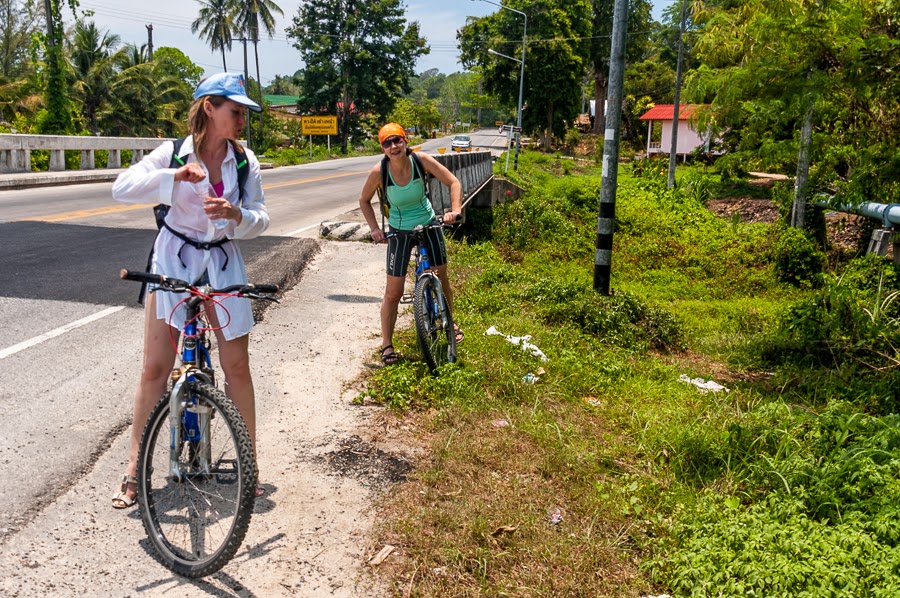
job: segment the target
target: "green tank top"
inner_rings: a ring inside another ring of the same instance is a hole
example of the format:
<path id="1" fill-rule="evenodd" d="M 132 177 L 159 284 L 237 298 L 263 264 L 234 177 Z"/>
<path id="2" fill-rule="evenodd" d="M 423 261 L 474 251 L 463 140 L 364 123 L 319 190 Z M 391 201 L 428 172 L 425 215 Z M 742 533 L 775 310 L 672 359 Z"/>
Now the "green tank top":
<path id="1" fill-rule="evenodd" d="M 400 186 L 395 183 L 388 168 L 388 183 L 386 191 L 389 203 L 388 222 L 392 228 L 404 230 L 411 230 L 417 226 L 427 224 L 434 220 L 435 213 L 425 193 L 425 183 L 412 162 L 413 158 L 409 156 L 412 175 L 410 182 L 404 186 Z"/>

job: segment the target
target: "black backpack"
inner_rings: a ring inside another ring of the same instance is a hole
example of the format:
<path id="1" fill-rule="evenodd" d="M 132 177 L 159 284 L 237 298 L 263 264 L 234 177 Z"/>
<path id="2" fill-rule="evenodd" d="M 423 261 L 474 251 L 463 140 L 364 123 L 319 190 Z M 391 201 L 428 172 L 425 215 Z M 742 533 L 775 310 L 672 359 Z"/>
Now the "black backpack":
<path id="1" fill-rule="evenodd" d="M 239 192 L 239 203 L 242 204 L 245 193 L 245 184 L 249 174 L 249 163 L 245 153 L 239 150 L 235 144 L 235 152 L 241 159 L 236 166 Z M 185 164 L 185 162 L 179 155 L 180 150 L 187 137 L 182 137 L 173 141 L 173 152 L 169 167 L 175 169 Z M 157 204 L 153 209 L 154 215 L 158 230 L 157 233 L 165 226 L 165 219 L 168 213 L 170 206 L 166 204 Z M 151 247 L 145 271 L 149 272 L 152 266 L 152 262 L 154 254 L 155 238 Z M 142 304 L 146 293 L 146 283 L 141 285 L 138 297 L 138 303 Z"/>
<path id="2" fill-rule="evenodd" d="M 388 185 L 389 175 L 388 165 L 389 161 L 389 156 L 384 156 L 381 161 L 380 167 L 381 179 L 381 184 L 377 190 L 378 196 L 381 203 L 382 225 L 382 230 L 384 227 L 384 219 L 388 216 L 390 207 L 388 197 L 386 190 Z M 426 198 L 430 201 L 429 180 L 425 177 L 430 176 L 426 172 L 419 156 L 415 152 L 409 151 L 408 152 L 412 159 L 414 169 L 413 176 L 414 179 L 417 172 L 419 177 L 423 180 Z"/>

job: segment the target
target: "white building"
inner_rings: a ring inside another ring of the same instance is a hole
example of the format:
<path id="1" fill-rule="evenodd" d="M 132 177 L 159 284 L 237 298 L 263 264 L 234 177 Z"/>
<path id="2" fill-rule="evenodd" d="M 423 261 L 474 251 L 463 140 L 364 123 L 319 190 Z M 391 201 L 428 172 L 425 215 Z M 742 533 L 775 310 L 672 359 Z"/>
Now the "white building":
<path id="1" fill-rule="evenodd" d="M 656 153 L 669 154 L 671 149 L 674 114 L 674 104 L 658 104 L 641 116 L 640 120 L 648 122 L 648 134 L 647 155 Z M 698 147 L 702 147 L 709 152 L 709 135 L 699 133 L 694 130 L 691 120 L 698 106 L 689 104 L 681 106 L 678 121 L 678 129 L 676 155 L 688 155 Z M 661 123 L 661 127 L 653 127 L 656 122 Z"/>

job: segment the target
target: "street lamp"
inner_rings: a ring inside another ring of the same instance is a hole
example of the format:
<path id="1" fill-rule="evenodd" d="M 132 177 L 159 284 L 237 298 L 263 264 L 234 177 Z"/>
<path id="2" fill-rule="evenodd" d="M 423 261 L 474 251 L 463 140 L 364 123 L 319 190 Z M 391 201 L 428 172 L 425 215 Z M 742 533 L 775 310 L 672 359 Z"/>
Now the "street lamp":
<path id="1" fill-rule="evenodd" d="M 510 152 L 509 150 L 510 142 L 512 136 L 510 130 L 507 135 L 507 140 L 506 163 L 504 173 L 508 171 L 509 156 Z M 508 59 L 517 62 L 523 62 L 518 59 L 498 52 L 492 49 L 488 49 L 488 53 Z M 514 170 L 517 166 L 518 150 L 518 144 L 517 147 L 517 151 L 516 160 L 514 166 Z M 518 139 L 518 131 L 516 134 Z M 518 121 L 521 122 L 521 119 Z"/>
<path id="2" fill-rule="evenodd" d="M 491 0 L 480 0 L 482 1 L 519 14 L 524 17 L 522 56 L 521 60 L 517 60 L 490 50 L 488 52 L 508 58 L 520 63 L 520 78 L 519 93 L 517 113 L 517 126 L 519 130 L 516 132 L 517 140 L 516 151 L 514 165 L 514 170 L 517 170 L 518 159 L 521 142 L 520 140 L 522 124 L 523 91 L 524 75 L 524 65 L 527 36 L 527 17 L 526 13 Z"/>

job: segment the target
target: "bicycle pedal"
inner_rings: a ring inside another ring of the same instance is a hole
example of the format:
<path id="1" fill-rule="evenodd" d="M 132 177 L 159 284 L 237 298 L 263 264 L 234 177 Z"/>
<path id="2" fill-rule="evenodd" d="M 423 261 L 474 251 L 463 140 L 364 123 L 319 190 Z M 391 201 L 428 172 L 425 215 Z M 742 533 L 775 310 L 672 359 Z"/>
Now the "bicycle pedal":
<path id="1" fill-rule="evenodd" d="M 407 304 L 413 303 L 414 299 L 412 294 L 403 294 L 400 300 L 400 303 Z"/>

